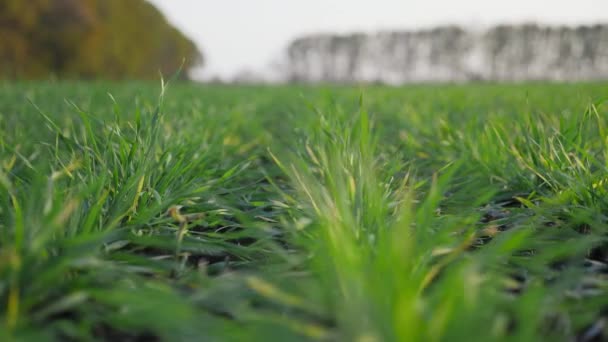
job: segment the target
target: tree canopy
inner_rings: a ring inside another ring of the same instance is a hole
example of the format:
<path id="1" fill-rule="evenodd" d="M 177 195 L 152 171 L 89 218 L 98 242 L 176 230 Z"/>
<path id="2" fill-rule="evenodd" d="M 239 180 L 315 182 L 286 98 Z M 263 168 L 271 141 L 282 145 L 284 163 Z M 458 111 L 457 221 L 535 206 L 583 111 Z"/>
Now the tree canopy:
<path id="1" fill-rule="evenodd" d="M 291 80 L 303 82 L 379 82 L 393 84 L 424 82 L 461 82 L 475 80 L 508 81 L 550 80 L 559 81 L 587 81 L 608 79 L 608 25 L 597 25 L 573 27 L 565 26 L 541 26 L 533 24 L 497 26 L 484 31 L 470 30 L 454 26 L 441 27 L 416 31 L 384 31 L 371 34 L 352 34 L 348 35 L 325 34 L 307 35 L 293 41 L 287 49 L 289 76 Z"/>
<path id="2" fill-rule="evenodd" d="M 183 65 L 185 71 L 203 62 L 203 57 L 194 43 L 169 23 L 163 15 L 151 4 L 143 0 L 0 0 L 0 78 L 18 79 L 43 78 L 52 75 L 70 78 L 144 79 L 158 77 L 158 72 L 171 75 Z"/>

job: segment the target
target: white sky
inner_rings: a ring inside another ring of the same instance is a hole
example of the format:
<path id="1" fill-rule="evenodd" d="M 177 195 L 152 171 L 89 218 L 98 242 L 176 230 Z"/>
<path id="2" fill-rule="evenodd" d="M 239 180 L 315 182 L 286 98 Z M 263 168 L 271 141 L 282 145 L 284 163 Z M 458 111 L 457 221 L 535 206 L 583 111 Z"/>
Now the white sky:
<path id="1" fill-rule="evenodd" d="M 484 27 L 501 23 L 537 22 L 551 24 L 608 23 L 608 0 L 149 0 L 160 8 L 171 22 L 192 38 L 205 54 L 206 64 L 201 75 L 229 77 L 244 69 L 260 70 L 281 58 L 285 48 L 291 39 L 306 33 L 325 32 L 377 31 L 383 29 L 400 29 L 423 28 L 446 24 L 457 24 L 469 27 Z"/>

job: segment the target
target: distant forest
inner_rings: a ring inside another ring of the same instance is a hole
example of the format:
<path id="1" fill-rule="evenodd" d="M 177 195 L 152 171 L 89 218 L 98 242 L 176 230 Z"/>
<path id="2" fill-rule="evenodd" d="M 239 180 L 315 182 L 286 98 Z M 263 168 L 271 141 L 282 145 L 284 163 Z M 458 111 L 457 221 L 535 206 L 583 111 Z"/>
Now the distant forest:
<path id="1" fill-rule="evenodd" d="M 165 74 L 174 74 L 183 64 L 185 71 L 203 62 L 203 57 L 195 44 L 169 23 L 153 5 L 143 0 L 0 0 L 0 78 L 17 79 L 46 78 L 53 75 L 65 78 L 147 79 L 159 77 L 159 71 Z"/>
<path id="2" fill-rule="evenodd" d="M 572 27 L 546 27 L 535 25 L 500 26 L 481 32 L 472 31 L 453 26 L 412 32 L 381 32 L 376 34 L 326 35 L 315 35 L 302 37 L 292 42 L 288 49 L 288 71 L 291 81 L 308 82 L 377 82 L 395 84 L 414 82 L 487 80 L 504 81 L 545 80 L 567 81 L 608 79 L 608 25 Z"/>

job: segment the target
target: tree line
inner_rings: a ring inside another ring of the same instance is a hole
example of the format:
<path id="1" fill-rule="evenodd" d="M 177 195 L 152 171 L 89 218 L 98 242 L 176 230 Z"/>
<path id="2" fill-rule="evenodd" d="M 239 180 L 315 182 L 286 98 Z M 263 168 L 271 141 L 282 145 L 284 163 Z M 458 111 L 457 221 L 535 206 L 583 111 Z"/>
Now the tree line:
<path id="1" fill-rule="evenodd" d="M 608 79 L 608 25 L 600 25 L 573 27 L 547 27 L 530 24 L 517 26 L 498 26 L 485 31 L 473 31 L 454 26 L 409 32 L 381 32 L 374 34 L 358 34 L 340 35 L 324 34 L 307 36 L 296 39 L 289 45 L 287 53 L 288 57 L 287 70 L 292 81 L 307 82 L 379 82 L 396 84 L 412 82 L 488 80 L 507 81 L 534 80 L 591 80 Z"/>
<path id="2" fill-rule="evenodd" d="M 50 75 L 67 78 L 143 79 L 158 78 L 159 71 L 166 75 L 175 73 L 182 65 L 187 70 L 203 62 L 203 57 L 195 44 L 167 21 L 165 17 L 151 4 L 143 0 L 0 0 L 0 78 L 17 79 L 46 78 Z"/>

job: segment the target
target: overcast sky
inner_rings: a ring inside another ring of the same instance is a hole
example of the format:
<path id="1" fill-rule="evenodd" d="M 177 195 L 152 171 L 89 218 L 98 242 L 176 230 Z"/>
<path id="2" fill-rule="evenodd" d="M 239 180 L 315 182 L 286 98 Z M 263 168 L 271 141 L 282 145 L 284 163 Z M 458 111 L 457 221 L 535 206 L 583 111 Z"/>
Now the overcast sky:
<path id="1" fill-rule="evenodd" d="M 608 23 L 608 0 L 148 0 L 160 7 L 171 22 L 192 38 L 204 53 L 207 60 L 203 73 L 206 78 L 215 75 L 230 77 L 244 69 L 260 70 L 280 58 L 290 40 L 302 34 L 318 32 L 339 32 L 362 31 L 371 32 L 384 29 L 408 29 L 429 27 L 446 24 L 456 24 L 473 27 L 485 27 L 500 23 L 537 22 L 551 24 L 569 24 Z"/>

